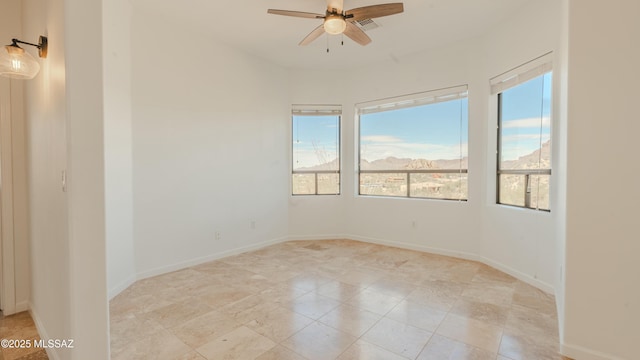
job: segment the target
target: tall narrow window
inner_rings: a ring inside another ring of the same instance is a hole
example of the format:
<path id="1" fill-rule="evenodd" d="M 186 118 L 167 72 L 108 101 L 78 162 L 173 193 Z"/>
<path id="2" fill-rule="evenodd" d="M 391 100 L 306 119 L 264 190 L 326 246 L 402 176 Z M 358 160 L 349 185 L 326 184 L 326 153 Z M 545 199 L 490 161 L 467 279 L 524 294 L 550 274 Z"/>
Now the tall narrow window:
<path id="1" fill-rule="evenodd" d="M 552 78 L 550 56 L 546 56 L 515 70 L 502 81 L 492 80 L 492 89 L 497 96 L 498 120 L 497 203 L 539 210 L 550 211 L 549 190 L 551 174 L 551 98 Z"/>
<path id="2" fill-rule="evenodd" d="M 340 194 L 340 129 L 341 107 L 324 105 L 294 105 L 292 111 L 292 195 L 335 195 Z"/>
<path id="3" fill-rule="evenodd" d="M 359 194 L 363 195 L 458 200 L 466 200 L 468 195 L 467 174 L 468 161 L 467 156 L 468 118 L 467 85 L 362 104 L 357 109 L 359 117 Z"/>

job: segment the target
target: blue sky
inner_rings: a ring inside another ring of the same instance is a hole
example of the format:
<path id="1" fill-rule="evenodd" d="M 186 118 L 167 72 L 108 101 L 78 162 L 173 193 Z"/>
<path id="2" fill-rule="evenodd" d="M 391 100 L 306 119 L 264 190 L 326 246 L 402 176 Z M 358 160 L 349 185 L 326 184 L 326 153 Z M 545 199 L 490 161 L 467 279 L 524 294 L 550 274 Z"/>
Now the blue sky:
<path id="1" fill-rule="evenodd" d="M 371 161 L 390 157 L 434 160 L 445 159 L 458 159 L 467 156 L 468 140 L 468 99 L 460 99 L 433 104 L 363 115 L 360 118 L 361 159 Z M 529 154 L 550 138 L 550 124 L 551 72 L 503 92 L 503 122 L 501 130 L 503 149 L 502 160 L 511 160 Z M 293 169 L 318 165 L 335 159 L 338 155 L 339 133 L 338 116 L 293 116 Z"/>
<path id="2" fill-rule="evenodd" d="M 408 108 L 363 115 L 360 118 L 361 159 L 369 161 L 390 157 L 434 160 L 443 159 L 459 159 L 467 155 L 468 124 L 468 99 L 460 99 L 445 102 Z"/>
<path id="3" fill-rule="evenodd" d="M 293 116 L 293 125 L 292 129 L 293 141 L 293 168 L 298 169 L 304 167 L 319 165 L 325 162 L 329 162 L 338 157 L 339 135 L 338 120 L 339 116 Z"/>
<path id="4" fill-rule="evenodd" d="M 540 148 L 540 144 L 550 140 L 551 87 L 552 83 L 552 74 L 548 73 L 543 76 L 538 77 L 513 88 L 507 90 L 502 93 L 502 125 L 501 129 L 502 143 L 502 160 L 515 160 L 521 156 L 526 155 Z"/>

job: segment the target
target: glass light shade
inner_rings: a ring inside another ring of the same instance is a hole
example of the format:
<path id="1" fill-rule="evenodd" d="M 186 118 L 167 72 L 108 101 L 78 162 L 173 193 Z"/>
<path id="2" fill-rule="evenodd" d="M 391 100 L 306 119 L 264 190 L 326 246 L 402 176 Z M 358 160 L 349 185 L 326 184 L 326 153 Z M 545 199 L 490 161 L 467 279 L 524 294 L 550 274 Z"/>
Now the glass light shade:
<path id="1" fill-rule="evenodd" d="M 328 15 L 325 19 L 323 26 L 326 32 L 330 34 L 335 35 L 343 33 L 346 28 L 346 23 L 342 16 L 338 15 Z"/>
<path id="2" fill-rule="evenodd" d="M 0 50 L 0 76 L 2 76 L 17 79 L 33 79 L 38 73 L 40 69 L 40 65 L 36 59 L 23 49 L 16 45 L 8 45 L 1 49 Z"/>

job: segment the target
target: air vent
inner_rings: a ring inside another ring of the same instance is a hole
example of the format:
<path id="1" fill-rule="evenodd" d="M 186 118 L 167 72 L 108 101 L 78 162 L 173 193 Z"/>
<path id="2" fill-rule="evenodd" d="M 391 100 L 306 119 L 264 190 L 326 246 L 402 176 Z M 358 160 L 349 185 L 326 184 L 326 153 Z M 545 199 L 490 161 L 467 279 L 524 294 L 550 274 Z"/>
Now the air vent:
<path id="1" fill-rule="evenodd" d="M 364 19 L 362 20 L 356 21 L 356 23 L 360 29 L 364 31 L 368 31 L 379 27 L 380 26 L 371 19 Z"/>

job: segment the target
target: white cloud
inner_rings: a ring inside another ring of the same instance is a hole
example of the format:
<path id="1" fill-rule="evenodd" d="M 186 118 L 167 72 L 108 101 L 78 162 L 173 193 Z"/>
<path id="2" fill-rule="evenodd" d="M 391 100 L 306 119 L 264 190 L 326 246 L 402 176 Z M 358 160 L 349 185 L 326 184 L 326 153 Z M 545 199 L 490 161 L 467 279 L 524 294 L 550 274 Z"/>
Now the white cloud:
<path id="1" fill-rule="evenodd" d="M 362 144 L 361 153 L 361 158 L 370 161 L 391 157 L 434 160 L 445 159 L 459 159 L 462 151 L 462 157 L 467 156 L 467 144 L 444 145 L 432 144 L 410 143 L 396 142 L 398 143 Z"/>
<path id="2" fill-rule="evenodd" d="M 546 127 L 550 126 L 550 117 L 545 117 L 543 118 L 529 118 L 514 120 L 504 121 L 502 127 L 506 129 L 509 128 L 529 128 L 540 127 L 540 126 L 542 120 L 542 125 Z"/>
<path id="3" fill-rule="evenodd" d="M 394 136 L 384 135 L 369 135 L 361 138 L 361 142 L 365 142 L 386 143 L 401 143 L 403 140 L 399 138 Z"/>
<path id="4" fill-rule="evenodd" d="M 293 168 L 298 169 L 307 167 L 311 167 L 325 163 L 333 160 L 338 157 L 335 151 L 319 151 L 311 149 L 295 149 L 293 154 L 294 160 Z"/>
<path id="5" fill-rule="evenodd" d="M 502 160 L 517 160 L 521 157 L 533 153 L 538 148 L 526 147 L 513 147 L 511 148 L 506 149 L 508 150 L 503 150 L 502 155 Z"/>
<path id="6" fill-rule="evenodd" d="M 550 139 L 549 134 L 542 134 L 542 140 L 539 133 L 537 134 L 518 134 L 503 136 L 502 139 L 503 144 L 506 143 L 514 143 L 522 141 L 529 142 L 533 141 L 536 143 L 540 143 L 540 138 L 543 143 Z"/>
<path id="7" fill-rule="evenodd" d="M 516 135 L 509 135 L 502 138 L 502 158 L 505 160 L 516 160 L 522 156 L 528 155 L 539 149 L 541 144 L 547 142 L 550 138 L 550 134 L 542 134 L 542 139 L 540 139 L 540 134 L 518 134 Z"/>

